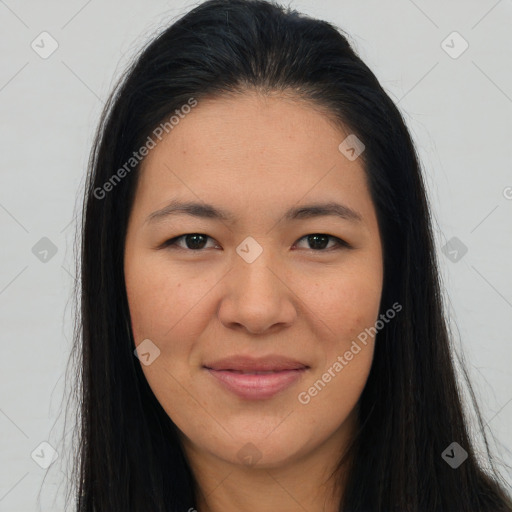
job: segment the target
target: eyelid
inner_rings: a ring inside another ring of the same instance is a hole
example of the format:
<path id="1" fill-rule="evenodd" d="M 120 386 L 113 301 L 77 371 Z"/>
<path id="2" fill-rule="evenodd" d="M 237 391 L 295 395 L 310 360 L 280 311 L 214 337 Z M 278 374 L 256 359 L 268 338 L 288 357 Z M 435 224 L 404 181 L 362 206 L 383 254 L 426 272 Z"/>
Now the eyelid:
<path id="1" fill-rule="evenodd" d="M 196 249 L 196 250 L 180 247 L 177 244 L 178 240 L 183 238 L 189 235 L 200 235 L 206 237 L 207 239 L 215 241 L 218 245 L 218 242 L 212 237 L 203 233 L 195 232 L 191 232 L 189 233 L 185 233 L 181 235 L 165 240 L 157 249 L 161 249 L 172 247 L 183 250 L 189 252 L 195 252 L 197 253 L 202 252 L 206 249 Z"/>

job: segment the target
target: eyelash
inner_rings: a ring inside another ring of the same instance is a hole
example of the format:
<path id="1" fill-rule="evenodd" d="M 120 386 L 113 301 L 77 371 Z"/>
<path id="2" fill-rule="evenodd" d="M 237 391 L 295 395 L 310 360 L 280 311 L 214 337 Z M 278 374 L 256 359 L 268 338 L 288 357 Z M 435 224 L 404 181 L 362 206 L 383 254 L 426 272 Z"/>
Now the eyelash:
<path id="1" fill-rule="evenodd" d="M 350 244 L 340 238 L 330 235 L 322 233 L 310 233 L 312 234 L 305 235 L 297 240 L 300 241 L 308 238 L 306 237 L 317 235 L 325 237 L 335 241 L 337 245 L 328 249 L 309 249 L 317 253 L 324 252 L 329 252 L 334 250 L 347 249 L 351 248 Z M 164 242 L 161 247 L 164 248 L 170 248 L 172 247 L 184 250 L 190 252 L 195 252 L 197 253 L 202 252 L 206 249 L 191 249 L 177 246 L 177 242 L 181 239 L 189 235 L 198 235 L 203 236 L 211 240 L 215 240 L 209 236 L 202 233 L 187 233 L 176 237 L 175 237 Z"/>

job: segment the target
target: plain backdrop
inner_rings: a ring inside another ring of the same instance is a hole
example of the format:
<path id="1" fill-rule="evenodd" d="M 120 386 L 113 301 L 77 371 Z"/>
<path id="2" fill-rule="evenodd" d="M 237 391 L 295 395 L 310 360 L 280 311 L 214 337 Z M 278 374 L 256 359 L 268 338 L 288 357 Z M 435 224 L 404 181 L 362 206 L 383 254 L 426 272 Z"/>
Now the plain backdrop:
<path id="1" fill-rule="evenodd" d="M 67 455 L 62 446 L 64 429 L 61 421 L 66 368 L 73 335 L 74 237 L 88 155 L 101 108 L 116 78 L 139 48 L 161 28 L 198 3 L 189 1 L 95 0 L 26 1 L 0 0 L 0 67 L 1 157 L 0 219 L 2 238 L 0 277 L 1 356 L 0 361 L 0 511 L 62 510 Z M 288 4 L 303 12 L 332 22 L 349 34 L 355 49 L 374 72 L 403 113 L 419 150 L 434 216 L 434 226 L 450 325 L 468 366 L 487 426 L 497 439 L 491 446 L 506 463 L 512 465 L 512 334 L 512 228 L 511 116 L 512 112 L 512 3 L 508 0 L 441 1 L 297 0 Z M 41 466 L 51 462 L 52 447 L 58 452 L 49 470 Z M 512 472 L 503 466 L 503 474 L 512 484 Z"/>

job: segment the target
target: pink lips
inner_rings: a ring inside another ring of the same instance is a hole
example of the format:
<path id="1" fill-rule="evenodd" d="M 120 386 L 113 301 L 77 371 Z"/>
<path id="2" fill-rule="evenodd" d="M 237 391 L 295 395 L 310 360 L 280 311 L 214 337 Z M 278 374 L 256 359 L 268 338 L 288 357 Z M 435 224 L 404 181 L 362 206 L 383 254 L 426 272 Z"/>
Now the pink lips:
<path id="1" fill-rule="evenodd" d="M 235 356 L 204 365 L 205 369 L 227 389 L 243 399 L 266 399 L 271 397 L 295 383 L 309 367 L 295 360 L 279 356 L 270 356 L 262 358 L 255 358 L 244 356 Z"/>

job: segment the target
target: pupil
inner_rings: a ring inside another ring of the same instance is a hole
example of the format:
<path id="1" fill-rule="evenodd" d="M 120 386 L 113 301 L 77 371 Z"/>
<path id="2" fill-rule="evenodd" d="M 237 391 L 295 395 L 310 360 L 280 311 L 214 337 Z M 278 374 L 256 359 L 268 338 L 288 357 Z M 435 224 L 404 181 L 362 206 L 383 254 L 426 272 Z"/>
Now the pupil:
<path id="1" fill-rule="evenodd" d="M 187 247 L 190 249 L 201 249 L 205 244 L 205 238 L 203 235 L 199 234 L 192 234 L 186 236 Z M 190 245 L 189 241 L 191 240 L 193 241 Z M 201 238 L 202 240 L 203 243 L 201 243 Z"/>
<path id="2" fill-rule="evenodd" d="M 323 249 L 327 246 L 328 242 L 328 237 L 324 235 L 315 234 L 313 235 L 308 235 L 308 241 L 314 250 L 315 249 Z M 320 240 L 322 241 L 318 244 L 319 239 Z"/>

